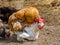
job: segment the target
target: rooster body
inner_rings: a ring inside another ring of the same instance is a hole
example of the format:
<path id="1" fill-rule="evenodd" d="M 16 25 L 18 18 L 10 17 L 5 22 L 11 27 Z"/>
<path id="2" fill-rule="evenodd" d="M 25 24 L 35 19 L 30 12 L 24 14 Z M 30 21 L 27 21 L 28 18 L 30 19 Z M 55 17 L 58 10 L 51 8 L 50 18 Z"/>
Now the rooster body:
<path id="1" fill-rule="evenodd" d="M 20 21 L 20 25 L 22 22 L 25 26 L 29 26 L 34 23 L 34 19 L 36 18 L 37 19 L 41 18 L 40 17 L 38 10 L 34 7 L 29 7 L 22 9 L 14 13 L 9 17 L 9 21 L 8 22 L 11 28 L 11 30 L 13 30 L 14 32 L 13 24 L 18 21 L 19 23 Z M 20 29 L 21 31 L 22 29 L 22 25 L 19 26 L 21 27 L 17 26 L 15 27 Z M 17 25 L 16 23 L 15 25 Z"/>

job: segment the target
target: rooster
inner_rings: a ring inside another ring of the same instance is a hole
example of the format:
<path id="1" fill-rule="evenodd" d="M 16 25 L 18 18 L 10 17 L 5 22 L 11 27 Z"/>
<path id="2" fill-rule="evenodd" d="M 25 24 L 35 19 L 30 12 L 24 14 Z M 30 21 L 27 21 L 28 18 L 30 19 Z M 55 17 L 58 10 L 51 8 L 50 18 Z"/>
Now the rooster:
<path id="1" fill-rule="evenodd" d="M 14 13 L 9 17 L 9 20 L 8 23 L 10 26 L 11 27 L 11 30 L 13 33 L 17 31 L 19 31 L 22 32 L 23 31 L 24 33 L 23 33 L 20 35 L 23 39 L 24 35 L 25 35 L 25 37 L 27 38 L 26 36 L 27 36 L 28 33 L 28 37 L 29 37 L 29 33 L 32 30 L 28 31 L 30 28 L 33 27 L 32 25 L 34 24 L 35 25 L 36 22 L 38 23 L 38 26 L 37 26 L 39 29 L 42 29 L 44 27 L 44 24 L 43 24 L 43 18 L 40 17 L 38 9 L 34 7 L 29 6 L 29 7 L 26 7 L 27 8 L 22 9 Z M 27 34 L 25 32 L 28 32 Z M 27 27 L 27 29 L 26 28 Z M 26 31 L 24 32 L 24 31 Z M 29 28 L 29 29 L 28 28 Z M 27 30 L 28 29 L 28 30 Z M 19 35 L 19 34 L 18 34 Z M 25 34 L 26 34 L 26 35 Z M 31 35 L 30 35 L 31 36 Z M 19 36 L 18 36 L 19 37 Z M 18 40 L 19 40 L 19 39 Z"/>

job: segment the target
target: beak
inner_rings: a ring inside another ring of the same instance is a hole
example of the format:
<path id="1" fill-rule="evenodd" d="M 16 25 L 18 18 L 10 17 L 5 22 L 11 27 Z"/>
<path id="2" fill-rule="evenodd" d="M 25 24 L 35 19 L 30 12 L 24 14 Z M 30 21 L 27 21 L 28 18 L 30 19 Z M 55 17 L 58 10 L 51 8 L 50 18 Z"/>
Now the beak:
<path id="1" fill-rule="evenodd" d="M 43 22 L 42 22 L 38 24 L 38 27 L 40 30 L 45 26 Z"/>

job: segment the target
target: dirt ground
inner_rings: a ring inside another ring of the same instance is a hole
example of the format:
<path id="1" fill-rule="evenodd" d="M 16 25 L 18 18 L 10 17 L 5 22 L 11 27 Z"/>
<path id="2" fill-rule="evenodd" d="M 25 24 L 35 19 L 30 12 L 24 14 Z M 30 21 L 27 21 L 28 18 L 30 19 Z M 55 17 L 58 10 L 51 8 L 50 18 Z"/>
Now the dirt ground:
<path id="1" fill-rule="evenodd" d="M 34 41 L 27 41 L 19 42 L 14 39 L 12 41 L 8 41 L 0 40 L 0 45 L 60 45 L 60 26 L 45 26 L 44 29 L 40 30 L 40 35 L 38 40 Z"/>
<path id="2" fill-rule="evenodd" d="M 15 38 L 11 40 L 13 41 L 8 41 L 0 40 L 0 45 L 60 45 L 60 20 L 59 22 L 60 18 L 60 6 L 58 7 L 45 7 L 41 6 L 43 7 L 38 7 L 39 10 L 40 8 L 40 13 L 43 18 L 44 16 L 45 21 L 44 24 L 45 22 L 45 27 L 41 30 L 40 31 L 39 39 L 35 41 L 27 41 L 19 42 L 15 40 Z"/>

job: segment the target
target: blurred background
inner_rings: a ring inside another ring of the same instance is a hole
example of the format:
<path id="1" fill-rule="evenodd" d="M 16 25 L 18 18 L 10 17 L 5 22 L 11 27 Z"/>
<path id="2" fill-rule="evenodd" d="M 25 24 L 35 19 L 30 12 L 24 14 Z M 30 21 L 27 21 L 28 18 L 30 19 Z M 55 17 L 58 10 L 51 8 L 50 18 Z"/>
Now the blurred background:
<path id="1" fill-rule="evenodd" d="M 33 6 L 37 8 L 38 9 L 41 16 L 42 17 L 43 17 L 45 21 L 44 20 L 45 25 L 44 30 L 43 28 L 40 32 L 40 35 L 38 40 L 33 42 L 30 41 L 29 43 L 28 41 L 26 42 L 21 44 L 19 43 L 13 42 L 13 45 L 20 45 L 18 44 L 23 45 L 30 45 L 28 44 L 33 45 L 60 45 L 60 0 L 0 0 L 0 18 L 1 18 L 4 20 L 8 19 L 9 16 L 13 13 L 28 6 Z M 0 40 L 0 44 L 2 45 L 7 43 L 2 42 L 2 44 Z M 12 45 L 12 43 L 8 43 L 7 45 L 9 44 Z M 10 9 L 10 13 L 9 11 Z M 2 15 L 3 15 L 3 16 L 2 17 Z M 4 17 L 5 18 L 3 18 L 3 17 Z M 13 40 L 14 40 L 14 39 L 13 38 Z M 27 42 L 28 42 L 28 43 L 27 44 Z"/>

